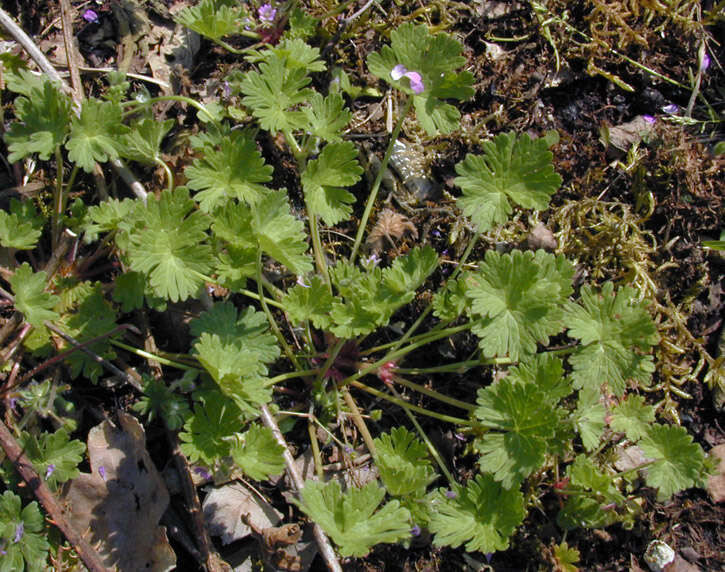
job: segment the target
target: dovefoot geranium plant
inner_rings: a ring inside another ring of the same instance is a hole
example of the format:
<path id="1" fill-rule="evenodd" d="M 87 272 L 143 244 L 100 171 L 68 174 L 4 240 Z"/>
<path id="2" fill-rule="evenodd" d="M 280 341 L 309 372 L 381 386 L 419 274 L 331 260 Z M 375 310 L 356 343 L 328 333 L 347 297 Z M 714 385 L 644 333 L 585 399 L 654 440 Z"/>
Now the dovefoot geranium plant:
<path id="1" fill-rule="evenodd" d="M 61 87 L 21 69 L 7 74 L 7 88 L 15 93 L 15 118 L 5 135 L 10 161 L 55 159 L 57 183 L 51 212 L 39 213 L 31 201 L 14 201 L 0 216 L 0 244 L 8 252 L 4 295 L 22 317 L 19 344 L 38 360 L 57 351 L 71 375 L 97 381 L 121 352 L 155 360 L 167 370 L 164 379 L 145 374 L 135 411 L 179 433 L 182 453 L 202 471 L 240 471 L 249 479 L 261 481 L 284 471 L 283 446 L 259 415 L 267 408 L 281 420 L 307 421 L 315 465 L 320 473 L 325 452 L 337 442 L 349 447 L 352 423 L 374 461 L 380 478 L 357 488 L 310 478 L 298 492 L 296 506 L 330 536 L 342 556 L 363 556 L 379 543 L 405 542 L 426 529 L 436 545 L 489 553 L 505 549 L 540 496 L 551 493 L 562 501 L 557 523 L 565 529 L 634 523 L 644 486 L 663 498 L 702 483 L 709 466 L 703 452 L 682 427 L 665 423 L 638 391 L 651 383 L 658 330 L 638 292 L 625 284 L 574 284 L 575 261 L 542 250 L 474 253 L 478 238 L 508 221 L 515 209 L 545 210 L 562 182 L 551 163 L 556 132 L 536 138 L 509 132 L 490 138 L 456 165 L 457 208 L 473 231 L 453 273 L 441 282 L 439 254 L 424 240 L 384 265 L 359 262 L 387 161 L 405 118 L 412 115 L 429 137 L 456 130 L 461 116 L 455 104 L 472 96 L 474 76 L 465 70 L 460 42 L 446 33 L 431 34 L 425 26 L 405 24 L 390 34 L 390 42 L 366 61 L 372 74 L 395 90 L 401 110 L 376 177 L 368 192 L 356 144 L 344 137 L 351 115 L 343 91 L 319 92 L 311 77 L 328 71 L 318 48 L 308 45 L 300 28 L 273 46 L 246 51 L 247 69 L 228 73 L 231 100 L 205 105 L 189 99 L 204 126 L 189 139 L 190 160 L 179 186 L 160 151 L 174 124 L 154 118 L 155 103 L 169 98 L 134 98 L 124 77 L 114 76 L 105 96 L 84 101 L 77 116 Z M 52 435 L 20 426 L 20 438 L 39 475 L 54 486 L 76 477 L 85 446 L 69 436 L 75 425 L 72 414 L 55 406 L 56 387 L 39 372 L 11 389 L 22 411 L 52 416 L 64 429 Z M 150 354 L 123 341 L 117 325 L 137 311 L 163 311 L 196 298 L 206 305 L 189 324 L 191 342 L 184 355 Z M 163 168 L 167 187 L 149 195 L 68 201 L 79 174 L 116 159 Z M 37 508 L 7 490 L 0 501 L 4 514 L 0 571 L 42 560 L 47 547 L 37 535 L 42 526 Z M 233 3 L 205 0 L 178 19 L 222 46 L 246 15 Z M 476 475 L 465 481 L 452 472 L 426 433 L 426 418 L 447 424 L 467 443 Z M 405 369 L 413 352 L 468 333 L 479 346 L 472 360 Z M 63 244 L 65 228 L 82 237 L 72 266 L 64 275 L 32 266 L 27 256 L 48 235 L 53 249 Z M 273 137 L 293 159 L 299 194 L 273 185 L 274 170 L 258 141 Z M 411 423 L 377 430 L 358 404 L 367 393 L 404 412 Z M 480 383 L 470 396 L 448 395 L 435 384 L 419 385 L 415 376 L 463 372 Z M 646 464 L 623 471 L 613 468 L 610 453 L 625 444 L 642 449 Z M 349 248 L 334 248 L 322 238 L 334 226 L 355 230 Z M 91 277 L 89 264 L 101 254 L 113 261 L 113 271 L 102 281 Z M 414 304 L 420 314 L 401 330 L 390 327 L 395 315 Z M 275 22 L 275 8 L 265 3 L 256 14 L 265 26 Z M 72 351 L 58 331 L 82 343 L 90 352 Z M 318 423 L 332 436 L 329 443 L 317 443 Z M 209 285 L 224 287 L 224 299 L 210 299 Z M 403 397 L 402 392 L 424 396 L 425 408 Z M 292 404 L 278 388 L 291 390 L 302 403 Z M 10 484 L 12 468 L 5 464 L 2 474 Z M 440 282 L 430 297 L 416 296 Z M 506 374 L 491 384 L 493 369 Z"/>

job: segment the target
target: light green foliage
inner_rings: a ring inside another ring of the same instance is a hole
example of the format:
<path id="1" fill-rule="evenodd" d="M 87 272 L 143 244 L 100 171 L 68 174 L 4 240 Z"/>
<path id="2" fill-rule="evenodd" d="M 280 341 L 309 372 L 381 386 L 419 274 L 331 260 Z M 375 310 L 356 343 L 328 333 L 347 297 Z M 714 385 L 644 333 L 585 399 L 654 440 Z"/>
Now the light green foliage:
<path id="1" fill-rule="evenodd" d="M 252 205 L 258 202 L 268 191 L 262 183 L 268 183 L 272 177 L 273 167 L 266 164 L 254 141 L 248 133 L 235 131 L 221 141 L 218 149 L 205 148 L 205 155 L 203 159 L 195 159 L 192 166 L 187 167 L 185 171 L 189 188 L 199 191 L 194 197 L 203 212 L 212 212 L 215 208 L 226 205 L 233 197 Z"/>
<path id="2" fill-rule="evenodd" d="M 241 467 L 246 476 L 256 480 L 263 480 L 272 476 L 281 474 L 285 468 L 283 457 L 284 448 L 277 442 L 271 429 L 255 424 L 251 424 L 247 431 L 242 434 L 236 433 L 232 439 L 231 450 L 231 455 L 237 465 Z"/>
<path id="3" fill-rule="evenodd" d="M 412 96 L 418 121 L 429 135 L 444 134 L 452 132 L 459 127 L 460 112 L 452 105 L 443 100 L 449 99 L 465 100 L 473 95 L 473 75 L 469 72 L 454 72 L 467 62 L 462 55 L 462 45 L 448 34 L 442 33 L 431 35 L 425 25 L 415 25 L 411 23 L 405 23 L 391 33 L 391 44 L 382 48 L 380 52 L 371 54 L 366 61 L 371 73 Z M 391 78 L 391 72 L 396 65 L 403 65 L 406 69 L 420 74 L 425 88 L 421 94 L 414 94 L 406 77 L 396 81 Z"/>
<path id="4" fill-rule="evenodd" d="M 541 466 L 545 460 L 549 441 L 554 436 L 556 428 L 561 422 L 561 415 L 544 393 L 534 384 L 504 378 L 491 386 L 479 390 L 475 415 L 478 422 L 490 430 L 475 440 L 474 446 L 480 454 L 479 464 L 482 471 L 492 473 L 494 478 L 508 488 L 515 486 Z"/>
<path id="5" fill-rule="evenodd" d="M 8 161 L 12 163 L 37 153 L 41 160 L 48 160 L 65 140 L 71 118 L 71 105 L 69 97 L 60 91 L 59 87 L 47 80 L 38 85 L 33 80 L 22 83 L 27 96 L 19 96 L 14 103 L 17 121 L 11 124 L 4 137 L 9 149 Z M 20 76 L 31 74 L 27 71 L 21 71 Z"/>
<path id="6" fill-rule="evenodd" d="M 143 307 L 144 295 L 146 284 L 145 276 L 138 272 L 130 271 L 117 276 L 114 282 L 114 290 L 112 296 L 114 302 L 121 304 L 121 311 L 127 313 Z"/>
<path id="7" fill-rule="evenodd" d="M 522 522 L 525 515 L 523 494 L 515 489 L 506 489 L 491 476 L 479 474 L 467 483 L 466 487 L 456 487 L 453 492 L 456 496 L 449 498 L 441 488 L 433 496 L 434 507 L 429 528 L 435 534 L 434 545 L 457 547 L 465 543 L 466 550 L 487 553 L 508 549 L 509 539 L 515 529 Z"/>
<path id="8" fill-rule="evenodd" d="M 231 446 L 230 441 L 231 437 L 242 427 L 246 420 L 244 414 L 235 403 L 226 395 L 215 389 L 202 389 L 194 394 L 194 411 L 184 424 L 184 429 L 179 435 L 181 442 L 180 448 L 183 454 L 193 463 L 200 461 L 210 467 L 214 466 L 222 459 L 230 455 Z"/>
<path id="9" fill-rule="evenodd" d="M 518 251 L 503 255 L 493 251 L 488 251 L 480 268 L 469 280 L 467 294 L 471 302 L 469 314 L 473 323 L 472 331 L 480 338 L 479 344 L 486 357 L 507 355 L 514 361 L 535 353 L 537 342 L 547 344 L 550 336 L 563 330 L 563 309 L 572 290 L 571 283 L 574 271 L 572 264 L 562 256 L 555 256 L 540 250 L 535 253 Z"/>
<path id="10" fill-rule="evenodd" d="M 239 317 L 236 308 L 229 302 L 216 303 L 210 311 L 204 313 L 191 323 L 191 332 L 196 338 L 193 347 L 198 360 L 210 374 L 223 393 L 233 400 L 246 413 L 253 416 L 258 413 L 258 407 L 271 399 L 271 387 L 266 387 L 267 364 L 279 358 L 280 352 L 273 336 L 268 332 L 269 327 L 265 315 L 250 308 L 245 309 Z"/>
<path id="11" fill-rule="evenodd" d="M 334 225 L 350 217 L 352 210 L 351 205 L 356 198 L 344 188 L 354 185 L 360 178 L 363 171 L 357 160 L 358 151 L 353 143 L 349 142 L 331 143 L 325 146 L 317 159 L 309 161 L 301 179 L 307 203 L 311 211 L 321 217 L 327 225 Z"/>
<path id="12" fill-rule="evenodd" d="M 561 185 L 562 179 L 554 170 L 552 164 L 552 154 L 548 149 L 548 141 L 544 138 L 532 139 L 525 133 L 518 138 L 514 132 L 497 135 L 493 140 L 482 143 L 484 155 L 468 154 L 464 160 L 455 167 L 459 176 L 454 180 L 464 193 L 456 202 L 466 216 L 470 218 L 481 233 L 507 221 L 513 210 L 512 202 L 524 208 L 542 210 L 547 208 L 551 196 Z"/>
<path id="13" fill-rule="evenodd" d="M 174 302 L 186 299 L 197 294 L 204 281 L 204 275 L 210 270 L 213 258 L 211 249 L 205 242 L 209 219 L 202 213 L 196 211 L 189 214 L 194 208 L 194 202 L 189 199 L 188 191 L 182 188 L 172 191 L 163 191 L 159 200 L 149 196 L 146 208 L 140 212 L 142 228 L 135 228 L 129 238 L 128 257 L 131 268 L 148 276 L 151 289 L 156 296 L 169 299 Z"/>
<path id="14" fill-rule="evenodd" d="M 605 407 L 600 401 L 601 397 L 601 393 L 595 388 L 586 387 L 579 391 L 579 398 L 577 408 L 574 414 L 574 422 L 582 440 L 583 445 L 587 451 L 591 451 L 597 448 L 606 425 L 605 418 L 607 412 Z"/>
<path id="15" fill-rule="evenodd" d="M 649 428 L 648 433 L 640 440 L 639 445 L 646 456 L 655 460 L 648 466 L 645 478 L 647 485 L 658 489 L 658 500 L 664 500 L 684 489 L 701 485 L 701 476 L 703 471 L 705 456 L 699 444 L 693 442 L 692 436 L 688 434 L 685 428 L 679 426 L 655 424 Z"/>
<path id="16" fill-rule="evenodd" d="M 243 103 L 252 110 L 252 115 L 258 119 L 262 128 L 273 133 L 305 127 L 307 123 L 307 115 L 302 111 L 294 108 L 308 101 L 313 92 L 307 86 L 311 80 L 304 67 L 291 67 L 286 64 L 289 59 L 274 53 L 268 55 L 263 62 L 259 64 L 259 71 L 251 71 L 246 73 L 239 87 L 244 95 Z"/>
<path id="17" fill-rule="evenodd" d="M 331 94 L 325 97 L 318 93 L 314 93 L 309 99 L 310 107 L 304 108 L 308 123 L 308 130 L 315 136 L 330 143 L 335 143 L 341 141 L 341 133 L 343 129 L 349 122 L 352 116 L 351 112 L 345 107 L 345 102 L 341 95 L 337 94 Z M 351 146 L 355 149 L 354 145 Z"/>
<path id="18" fill-rule="evenodd" d="M 251 63 L 269 62 L 276 59 L 283 61 L 286 68 L 290 70 L 298 69 L 305 70 L 309 72 L 322 72 L 326 70 L 326 64 L 320 58 L 320 50 L 316 47 L 309 46 L 301 39 L 296 39 L 284 38 L 277 46 L 273 47 L 268 46 L 264 51 L 256 51 L 245 58 Z"/>
<path id="19" fill-rule="evenodd" d="M 436 474 L 431 465 L 426 446 L 404 427 L 394 427 L 390 433 L 385 433 L 374 440 L 376 447 L 375 462 L 384 485 L 390 495 L 398 497 L 422 497 L 428 485 L 436 478 Z"/>
<path id="20" fill-rule="evenodd" d="M 44 221 L 37 213 L 32 201 L 19 201 L 15 199 L 10 199 L 9 211 L 0 210 L 0 246 L 22 250 L 29 250 L 35 247 L 41 234 Z"/>
<path id="21" fill-rule="evenodd" d="M 217 258 L 215 264 L 215 271 L 218 283 L 234 292 L 238 292 L 247 288 L 247 279 L 255 275 L 256 271 L 257 255 L 255 248 L 247 247 L 239 247 L 231 245 L 227 245 L 223 250 L 217 253 Z"/>
<path id="22" fill-rule="evenodd" d="M 434 295 L 432 304 L 434 311 L 434 315 L 444 322 L 449 322 L 454 320 L 460 316 L 468 307 L 468 299 L 466 295 L 467 290 L 466 279 L 464 277 L 448 282 L 445 287 L 437 291 Z"/>
<path id="23" fill-rule="evenodd" d="M 289 14 L 289 29 L 285 31 L 285 38 L 293 38 L 305 39 L 314 35 L 319 23 L 318 19 L 307 14 L 304 11 L 299 5 L 295 5 Z"/>
<path id="24" fill-rule="evenodd" d="M 330 315 L 335 325 L 330 330 L 339 337 L 348 338 L 372 332 L 378 327 L 386 325 L 395 311 L 415 297 L 415 292 L 437 266 L 437 255 L 430 246 L 414 248 L 407 255 L 397 258 L 391 266 L 382 270 L 376 267 L 366 272 L 346 262 L 342 261 L 330 270 L 331 279 L 342 299 L 335 297 Z"/>
<path id="25" fill-rule="evenodd" d="M 559 400 L 569 395 L 572 391 L 571 385 L 565 377 L 562 361 L 551 353 L 538 353 L 528 360 L 509 370 L 507 379 L 524 384 L 532 384 L 542 392 L 547 401 L 553 404 L 557 404 Z"/>
<path id="26" fill-rule="evenodd" d="M 191 415 L 191 410 L 185 398 L 177 393 L 161 379 L 155 379 L 144 374 L 143 387 L 143 396 L 131 407 L 134 411 L 147 417 L 149 422 L 161 416 L 167 428 L 172 431 L 180 429 Z"/>
<path id="27" fill-rule="evenodd" d="M 46 273 L 42 271 L 35 273 L 27 262 L 17 268 L 14 274 L 9 280 L 15 299 L 15 307 L 31 325 L 37 328 L 41 327 L 45 320 L 54 321 L 60 316 L 53 309 L 58 301 L 58 297 L 49 293 L 45 292 L 47 277 Z"/>
<path id="28" fill-rule="evenodd" d="M 197 5 L 185 7 L 177 16 L 177 22 L 212 40 L 219 40 L 225 36 L 237 33 L 240 28 L 240 20 L 244 15 L 238 3 L 231 0 L 202 0 Z"/>
<path id="29" fill-rule="evenodd" d="M 643 397 L 638 395 L 628 395 L 626 399 L 612 409 L 612 418 L 610 422 L 610 427 L 615 431 L 620 431 L 625 433 L 629 439 L 635 441 L 646 435 L 655 420 L 654 407 L 646 405 Z"/>
<path id="30" fill-rule="evenodd" d="M 378 510 L 386 491 L 375 483 L 369 483 L 362 488 L 352 487 L 342 493 L 339 482 L 331 481 L 325 484 L 308 480 L 301 492 L 301 498 L 296 504 L 315 522 L 321 526 L 324 530 L 339 547 L 342 556 L 364 556 L 375 544 L 396 542 L 410 536 L 410 513 L 395 500 L 389 501 Z"/>
<path id="31" fill-rule="evenodd" d="M 579 568 L 575 565 L 580 561 L 580 553 L 578 549 L 569 547 L 566 541 L 554 546 L 553 551 L 557 566 L 557 572 L 578 572 Z"/>
<path id="32" fill-rule="evenodd" d="M 296 285 L 288 290 L 282 302 L 293 324 L 302 324 L 309 320 L 317 328 L 325 330 L 331 325 L 329 310 L 334 299 L 328 288 L 319 276 L 313 276 L 309 281 L 309 286 Z"/>
<path id="33" fill-rule="evenodd" d="M 158 121 L 149 118 L 145 118 L 133 124 L 129 133 L 124 136 L 120 153 L 124 158 L 144 164 L 149 165 L 153 165 L 160 161 L 161 157 L 160 147 L 163 140 L 166 135 L 174 125 L 174 120 Z"/>
<path id="34" fill-rule="evenodd" d="M 105 300 L 102 283 L 85 283 L 85 287 L 78 290 L 78 296 L 69 312 L 62 315 L 61 323 L 62 329 L 80 343 L 107 333 L 116 326 L 116 315 L 110 304 Z M 95 358 L 81 351 L 76 351 L 66 356 L 66 361 L 70 366 L 71 377 L 75 378 L 81 374 L 95 382 L 103 371 L 103 367 L 97 362 Z M 99 356 L 112 361 L 117 356 L 106 337 L 92 343 L 86 347 Z"/>
<path id="35" fill-rule="evenodd" d="M 27 432 L 23 431 L 17 440 L 32 463 L 35 470 L 41 478 L 46 481 L 51 490 L 55 490 L 57 486 L 79 475 L 78 465 L 82 462 L 86 447 L 83 442 L 76 440 L 71 440 L 66 430 L 61 429 L 53 433 L 42 433 L 37 437 Z"/>
<path id="36" fill-rule="evenodd" d="M 74 162 L 85 171 L 90 173 L 93 169 L 96 162 L 103 163 L 109 160 L 117 159 L 122 148 L 123 137 L 130 129 L 123 125 L 120 105 L 91 98 L 83 101 L 80 117 L 73 117 L 70 136 L 66 144 L 69 159 Z"/>
<path id="37" fill-rule="evenodd" d="M 632 379 L 647 385 L 654 369 L 652 356 L 646 354 L 658 340 L 656 327 L 643 302 L 637 302 L 635 289 L 627 287 L 620 288 L 615 294 L 613 283 L 606 282 L 600 292 L 589 286 L 582 287 L 580 304 L 569 306 L 566 318 L 569 336 L 580 339 L 583 345 L 569 358 L 573 368 L 572 379 L 576 388 L 588 386 L 598 389 L 605 382 L 617 396 L 623 396 L 627 380 Z"/>
<path id="38" fill-rule="evenodd" d="M 603 472 L 595 466 L 591 459 L 580 454 L 568 468 L 569 484 L 568 489 L 574 492 L 568 496 L 564 508 L 558 513 L 557 520 L 558 524 L 568 530 L 580 527 L 597 528 L 607 526 L 618 520 L 618 516 L 614 509 L 603 508 L 610 503 L 619 506 L 625 505 L 625 499 L 614 485 L 611 476 Z"/>
<path id="39" fill-rule="evenodd" d="M 19 496 L 10 491 L 5 491 L 0 499 L 0 547 L 4 552 L 0 557 L 0 572 L 17 572 L 25 570 L 29 572 L 42 572 L 45 568 L 48 550 L 50 546 L 45 537 L 44 530 L 44 519 L 36 501 L 32 502 L 23 507 Z"/>
<path id="40" fill-rule="evenodd" d="M 128 199 L 120 200 L 112 198 L 93 206 L 88 207 L 81 224 L 85 234 L 85 242 L 92 242 L 97 240 L 100 233 L 113 231 L 117 229 L 121 223 L 134 217 L 135 211 L 142 209 L 144 205 L 139 201 Z"/>
<path id="41" fill-rule="evenodd" d="M 255 253 L 259 250 L 283 264 L 293 273 L 303 275 L 312 269 L 311 258 L 306 254 L 307 246 L 303 222 L 295 218 L 290 212 L 285 191 L 270 191 L 252 208 L 242 204 L 230 204 L 215 213 L 213 228 L 215 235 L 243 251 L 252 248 Z"/>

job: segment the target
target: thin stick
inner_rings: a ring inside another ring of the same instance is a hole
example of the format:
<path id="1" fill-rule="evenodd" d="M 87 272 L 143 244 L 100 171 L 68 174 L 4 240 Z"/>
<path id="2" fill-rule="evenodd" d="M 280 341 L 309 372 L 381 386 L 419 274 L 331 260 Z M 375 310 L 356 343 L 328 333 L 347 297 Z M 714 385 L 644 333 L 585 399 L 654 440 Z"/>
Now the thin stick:
<path id="1" fill-rule="evenodd" d="M 54 495 L 33 468 L 32 464 L 6 425 L 0 419 L 0 444 L 8 457 L 14 465 L 17 471 L 41 504 L 54 523 L 77 552 L 83 562 L 90 572 L 111 572 L 105 566 L 97 552 L 73 527 L 65 517 L 63 509 Z"/>
<path id="2" fill-rule="evenodd" d="M 282 433 L 279 428 L 274 418 L 266 405 L 262 405 L 261 410 L 261 417 L 263 424 L 269 428 L 273 433 L 276 440 L 283 448 L 283 457 L 289 476 L 298 492 L 304 488 L 304 482 L 296 466 L 293 458 Z M 321 554 L 331 572 L 342 572 L 342 569 L 338 561 L 333 548 L 325 533 L 319 525 L 314 522 L 314 535 L 316 540 Z"/>

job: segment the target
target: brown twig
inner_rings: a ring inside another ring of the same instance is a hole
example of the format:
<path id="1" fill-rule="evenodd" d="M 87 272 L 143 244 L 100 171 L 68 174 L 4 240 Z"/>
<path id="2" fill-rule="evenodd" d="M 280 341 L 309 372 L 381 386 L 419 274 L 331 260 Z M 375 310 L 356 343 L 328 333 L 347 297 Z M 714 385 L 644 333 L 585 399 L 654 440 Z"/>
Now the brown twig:
<path id="1" fill-rule="evenodd" d="M 268 427 L 272 432 L 276 440 L 283 448 L 283 458 L 291 480 L 296 488 L 298 493 L 304 488 L 304 481 L 296 466 L 293 458 L 285 439 L 274 418 L 266 405 L 262 405 L 261 410 L 261 419 L 264 425 Z M 322 556 L 331 572 L 342 572 L 342 569 L 331 544 L 325 533 L 319 525 L 315 523 L 313 529 L 315 538 Z"/>
<path id="2" fill-rule="evenodd" d="M 95 549 L 77 532 L 66 518 L 62 507 L 54 495 L 33 468 L 32 464 L 6 425 L 0 420 L 0 444 L 8 457 L 14 465 L 16 469 L 57 527 L 76 551 L 90 572 L 111 572 L 105 566 Z"/>

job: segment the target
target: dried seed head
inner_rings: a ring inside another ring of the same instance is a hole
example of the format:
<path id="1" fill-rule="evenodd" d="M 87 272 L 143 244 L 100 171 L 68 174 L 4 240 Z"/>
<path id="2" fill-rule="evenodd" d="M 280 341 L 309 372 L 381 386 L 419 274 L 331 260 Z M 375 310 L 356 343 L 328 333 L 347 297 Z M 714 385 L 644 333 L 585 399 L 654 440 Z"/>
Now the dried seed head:
<path id="1" fill-rule="evenodd" d="M 384 209 L 378 216 L 377 222 L 367 238 L 367 245 L 371 252 L 376 254 L 381 252 L 386 241 L 392 248 L 396 246 L 394 240 L 398 240 L 407 234 L 416 239 L 418 238 L 418 231 L 412 222 L 406 217 L 389 209 Z"/>

